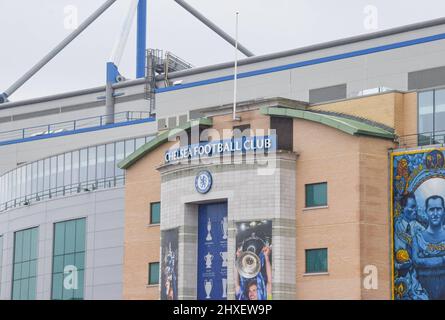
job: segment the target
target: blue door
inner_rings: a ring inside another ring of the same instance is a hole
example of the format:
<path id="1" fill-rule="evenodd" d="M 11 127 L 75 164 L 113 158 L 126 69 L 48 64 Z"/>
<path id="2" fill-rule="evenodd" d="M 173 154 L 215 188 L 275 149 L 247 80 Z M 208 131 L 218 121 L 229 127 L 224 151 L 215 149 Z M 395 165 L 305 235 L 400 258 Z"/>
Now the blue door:
<path id="1" fill-rule="evenodd" d="M 228 225 L 227 214 L 227 203 L 215 203 L 213 204 L 199 205 L 198 230 L 198 255 L 197 268 L 198 272 L 197 283 L 197 300 L 227 300 L 227 229 Z"/>

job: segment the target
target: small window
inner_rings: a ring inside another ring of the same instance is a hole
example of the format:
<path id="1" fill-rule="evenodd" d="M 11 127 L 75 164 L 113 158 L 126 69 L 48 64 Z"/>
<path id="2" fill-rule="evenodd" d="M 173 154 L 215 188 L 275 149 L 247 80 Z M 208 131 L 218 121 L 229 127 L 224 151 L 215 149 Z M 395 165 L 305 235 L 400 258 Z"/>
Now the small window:
<path id="1" fill-rule="evenodd" d="M 328 272 L 328 268 L 327 249 L 325 248 L 323 249 L 314 249 L 306 250 L 306 272 L 307 274 L 314 273 L 324 273 Z"/>
<path id="2" fill-rule="evenodd" d="M 306 208 L 317 207 L 327 206 L 327 183 L 318 183 L 316 184 L 310 184 L 306 185 Z"/>
<path id="3" fill-rule="evenodd" d="M 150 203 L 150 224 L 159 224 L 160 222 L 160 202 Z"/>
<path id="4" fill-rule="evenodd" d="M 159 284 L 159 262 L 154 262 L 156 263 L 149 263 L 148 282 L 149 285 L 152 285 Z"/>

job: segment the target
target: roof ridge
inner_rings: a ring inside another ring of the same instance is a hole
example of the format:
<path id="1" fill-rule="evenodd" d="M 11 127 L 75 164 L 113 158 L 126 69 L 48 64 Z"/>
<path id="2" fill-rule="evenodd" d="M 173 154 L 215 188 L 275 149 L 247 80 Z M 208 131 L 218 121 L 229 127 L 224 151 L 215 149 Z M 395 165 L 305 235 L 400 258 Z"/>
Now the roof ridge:
<path id="1" fill-rule="evenodd" d="M 318 110 L 306 110 L 306 111 L 315 113 L 320 114 L 330 115 L 340 117 L 351 120 L 353 120 L 365 123 L 372 126 L 377 127 L 386 131 L 393 133 L 395 133 L 395 129 L 382 123 L 363 117 L 358 116 L 339 112 L 332 111 Z"/>

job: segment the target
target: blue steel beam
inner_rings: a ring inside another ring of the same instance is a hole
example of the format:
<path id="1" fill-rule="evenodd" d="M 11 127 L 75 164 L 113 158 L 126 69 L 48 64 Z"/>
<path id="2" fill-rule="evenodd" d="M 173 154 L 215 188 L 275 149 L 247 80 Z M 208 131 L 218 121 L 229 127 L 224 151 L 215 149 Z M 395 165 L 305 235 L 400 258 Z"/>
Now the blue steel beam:
<path id="1" fill-rule="evenodd" d="M 145 78 L 146 60 L 146 51 L 147 45 L 146 47 L 147 27 L 147 0 L 139 0 L 138 6 L 137 19 L 137 42 L 136 65 L 136 78 Z"/>

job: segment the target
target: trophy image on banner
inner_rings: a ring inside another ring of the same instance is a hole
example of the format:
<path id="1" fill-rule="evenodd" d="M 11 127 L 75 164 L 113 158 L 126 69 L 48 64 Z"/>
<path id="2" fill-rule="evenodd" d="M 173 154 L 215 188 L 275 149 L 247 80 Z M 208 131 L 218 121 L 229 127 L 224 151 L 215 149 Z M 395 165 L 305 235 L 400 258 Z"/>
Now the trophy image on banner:
<path id="1" fill-rule="evenodd" d="M 213 286 L 213 280 L 211 279 L 207 280 L 204 280 L 204 286 L 206 294 L 206 299 L 210 299 L 212 297 L 210 296 Z"/>
<path id="2" fill-rule="evenodd" d="M 260 271 L 261 265 L 259 255 L 263 247 L 266 245 L 264 241 L 256 236 L 253 232 L 250 237 L 243 241 L 241 248 L 241 253 L 236 260 L 236 267 L 240 275 L 246 279 L 250 279 L 256 277 Z"/>
<path id="3" fill-rule="evenodd" d="M 212 241 L 211 230 L 212 229 L 211 222 L 210 218 L 209 217 L 207 225 L 207 229 L 208 233 L 207 234 L 206 241 Z"/>
<path id="4" fill-rule="evenodd" d="M 227 280 L 226 278 L 222 278 L 222 287 L 223 291 L 222 298 L 227 298 Z"/>
<path id="5" fill-rule="evenodd" d="M 226 217 L 224 217 L 221 222 L 222 233 L 223 235 L 222 237 L 225 241 L 228 237 L 228 218 Z"/>
<path id="6" fill-rule="evenodd" d="M 212 265 L 212 261 L 214 256 L 209 252 L 208 253 L 205 257 L 204 255 L 205 265 L 206 263 L 206 269 L 211 269 Z"/>
<path id="7" fill-rule="evenodd" d="M 222 266 L 223 268 L 227 267 L 227 258 L 228 260 L 227 252 L 220 252 L 220 255 L 222 259 Z"/>

